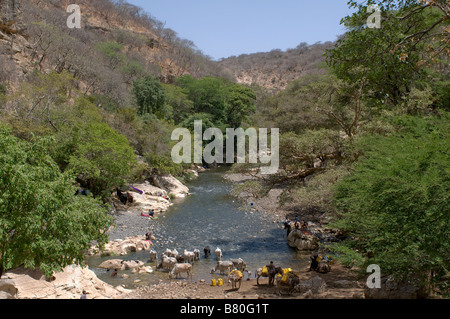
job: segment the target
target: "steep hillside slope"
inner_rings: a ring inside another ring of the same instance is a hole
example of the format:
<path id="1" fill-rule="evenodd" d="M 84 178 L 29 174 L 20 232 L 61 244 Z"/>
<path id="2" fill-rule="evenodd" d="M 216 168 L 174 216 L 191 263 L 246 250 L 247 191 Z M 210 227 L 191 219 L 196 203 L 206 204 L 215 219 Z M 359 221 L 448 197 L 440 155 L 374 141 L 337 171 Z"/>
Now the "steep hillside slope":
<path id="1" fill-rule="evenodd" d="M 117 102 L 123 102 L 127 100 L 125 87 L 135 79 L 147 73 L 160 77 L 163 82 L 170 83 L 175 78 L 184 74 L 200 77 L 205 75 L 226 76 L 218 65 L 196 48 L 192 41 L 179 38 L 174 30 L 165 28 L 163 23 L 150 16 L 139 8 L 124 1 L 102 0 L 81 0 L 77 2 L 81 9 L 81 29 L 71 29 L 66 25 L 70 14 L 65 11 L 71 0 L 0 0 L 0 62 L 3 66 L 0 72 L 0 81 L 13 85 L 25 79 L 28 73 L 36 69 L 43 72 L 50 70 L 61 72 L 65 70 L 74 73 L 80 80 L 80 84 L 87 93 L 108 94 L 114 93 Z"/>
<path id="2" fill-rule="evenodd" d="M 8 85 L 13 88 L 35 70 L 46 72 L 53 70 L 57 72 L 69 71 L 79 79 L 79 87 L 88 94 L 107 95 L 119 104 L 126 104 L 129 100 L 129 87 L 134 80 L 146 74 L 151 74 L 160 78 L 162 82 L 169 83 L 181 75 L 188 74 L 198 78 L 208 75 L 224 77 L 242 84 L 256 84 L 274 93 L 284 89 L 289 82 L 301 76 L 326 72 L 321 67 L 324 51 L 335 44 L 330 42 L 309 45 L 302 43 L 295 48 L 284 51 L 279 50 L 227 58 L 219 62 L 215 62 L 199 50 L 192 41 L 179 38 L 174 30 L 166 28 L 164 24 L 141 9 L 122 0 L 79 0 L 75 2 L 81 7 L 81 29 L 71 29 L 66 25 L 70 13 L 66 12 L 67 6 L 74 1 L 68 0 L 0 0 L 0 85 Z"/>
<path id="3" fill-rule="evenodd" d="M 316 74 L 323 74 L 327 71 L 321 68 L 324 59 L 323 54 L 326 49 L 331 49 L 334 45 L 333 41 L 324 43 L 318 43 L 310 46 L 305 43 L 301 43 L 294 49 L 289 49 L 285 51 L 279 50 L 273 50 L 266 53 L 244 54 L 237 57 L 230 57 L 219 62 L 219 65 L 223 67 L 233 75 L 239 83 L 248 85 L 255 84 L 268 89 L 274 93 L 278 92 L 286 88 L 287 84 L 293 80 L 305 75 Z"/>

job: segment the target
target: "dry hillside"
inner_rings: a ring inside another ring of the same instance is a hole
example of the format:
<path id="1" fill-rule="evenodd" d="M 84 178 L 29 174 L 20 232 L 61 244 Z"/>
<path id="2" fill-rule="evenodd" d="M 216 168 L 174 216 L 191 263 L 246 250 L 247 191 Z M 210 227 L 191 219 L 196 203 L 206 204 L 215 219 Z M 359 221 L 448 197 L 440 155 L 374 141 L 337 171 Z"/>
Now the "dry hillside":
<path id="1" fill-rule="evenodd" d="M 81 7 L 81 29 L 71 29 L 67 27 L 67 20 L 70 14 L 66 12 L 67 6 L 74 1 L 64 0 L 0 0 L 0 63 L 3 67 L 0 71 L 0 82 L 6 83 L 12 86 L 26 79 L 27 75 L 35 69 L 45 72 L 51 70 L 58 72 L 67 71 L 71 72 L 79 78 L 81 87 L 87 92 L 109 95 L 114 94 L 117 102 L 127 101 L 125 86 L 131 84 L 133 80 L 147 73 L 157 76 L 164 82 L 170 82 L 179 75 L 188 74 L 197 77 L 208 75 L 225 76 L 218 65 L 196 48 L 192 41 L 179 38 L 175 31 L 164 27 L 163 23 L 144 12 L 140 8 L 123 1 L 101 0 L 80 0 L 76 2 Z"/>
<path id="2" fill-rule="evenodd" d="M 219 62 L 219 65 L 223 67 L 234 76 L 239 83 L 250 85 L 255 84 L 268 89 L 274 93 L 278 92 L 286 88 L 288 83 L 302 76 L 314 74 L 323 74 L 327 72 L 322 68 L 324 60 L 324 53 L 326 49 L 331 49 L 334 45 L 333 41 L 324 43 L 317 43 L 313 45 L 308 45 L 304 43 L 299 44 L 296 48 L 284 51 L 280 50 L 273 50 L 266 53 L 244 54 L 237 57 L 230 57 Z"/>
<path id="3" fill-rule="evenodd" d="M 0 85 L 8 85 L 13 88 L 35 70 L 46 72 L 53 70 L 57 72 L 69 71 L 79 79 L 79 86 L 84 92 L 110 96 L 121 105 L 129 100 L 129 86 L 136 79 L 148 73 L 159 77 L 163 82 L 170 83 L 178 76 L 189 74 L 197 78 L 208 75 L 225 77 L 243 84 L 256 84 L 273 92 L 279 91 L 285 88 L 289 82 L 301 76 L 325 72 L 321 67 L 324 50 L 332 47 L 333 43 L 319 43 L 309 46 L 305 43 L 284 52 L 280 50 L 228 58 L 216 63 L 201 52 L 192 41 L 180 38 L 174 30 L 169 29 L 160 21 L 136 6 L 129 4 L 123 0 L 78 0 L 82 15 L 80 30 L 67 28 L 67 20 L 70 14 L 66 12 L 66 7 L 74 1 L 68 0 L 0 0 Z"/>

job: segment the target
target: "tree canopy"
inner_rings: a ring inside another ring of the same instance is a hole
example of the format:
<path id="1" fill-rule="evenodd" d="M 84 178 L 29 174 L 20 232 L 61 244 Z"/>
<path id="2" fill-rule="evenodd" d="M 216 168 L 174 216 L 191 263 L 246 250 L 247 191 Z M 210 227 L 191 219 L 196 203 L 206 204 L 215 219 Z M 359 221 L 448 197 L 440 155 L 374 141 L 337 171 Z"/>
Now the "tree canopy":
<path id="1" fill-rule="evenodd" d="M 349 4 L 351 8 L 357 8 L 357 12 L 342 19 L 342 23 L 348 28 L 348 32 L 338 41 L 336 47 L 327 51 L 327 60 L 328 64 L 339 78 L 350 83 L 364 79 L 368 80 L 364 90 L 365 95 L 379 105 L 390 107 L 403 103 L 413 88 L 423 89 L 424 82 L 420 82 L 435 76 L 442 77 L 443 73 L 430 72 L 448 59 L 448 22 L 450 17 L 446 1 L 435 0 L 431 1 L 400 1 L 386 0 L 377 2 L 381 11 L 381 28 L 370 28 L 365 24 L 370 14 L 366 8 L 375 1 L 363 2 L 351 0 Z"/>
<path id="2" fill-rule="evenodd" d="M 0 277 L 3 271 L 23 265 L 27 268 L 39 268 L 49 277 L 53 271 L 60 271 L 64 266 L 76 263 L 81 263 L 84 259 L 84 253 L 89 247 L 91 241 L 96 240 L 101 246 L 109 240 L 105 232 L 111 224 L 111 219 L 107 215 L 107 210 L 100 201 L 88 196 L 75 196 L 74 177 L 70 171 L 61 173 L 58 166 L 49 155 L 48 148 L 55 141 L 45 138 L 30 142 L 24 141 L 12 135 L 10 130 L 0 123 Z"/>
<path id="3" fill-rule="evenodd" d="M 193 102 L 193 115 L 200 113 L 211 115 L 211 119 L 216 128 L 220 128 L 223 132 L 227 128 L 237 128 L 244 124 L 249 122 L 251 114 L 255 111 L 255 107 L 254 103 L 256 96 L 252 89 L 232 82 L 223 78 L 205 77 L 200 79 L 196 79 L 190 76 L 182 76 L 177 81 L 177 85 L 185 90 L 188 98 Z"/>
<path id="4" fill-rule="evenodd" d="M 138 112 L 140 115 L 151 114 L 155 114 L 159 118 L 165 118 L 164 110 L 165 102 L 165 92 L 163 87 L 159 80 L 152 76 L 148 76 L 138 79 L 133 83 L 132 92 L 134 95 L 138 108 Z"/>
<path id="5" fill-rule="evenodd" d="M 359 145 L 364 151 L 364 157 L 354 164 L 350 174 L 338 183 L 335 198 L 338 216 L 332 226 L 337 228 L 350 235 L 350 239 L 343 241 L 336 249 L 347 247 L 363 257 L 365 267 L 370 264 L 378 264 L 384 273 L 392 275 L 396 278 L 427 286 L 438 282 L 449 273 L 450 260 L 448 254 L 450 248 L 449 235 L 450 215 L 448 209 L 450 205 L 450 198 L 448 186 L 450 182 L 450 156 L 449 115 L 445 113 L 444 117 L 427 119 L 411 118 L 401 118 L 397 123 L 400 127 L 398 133 L 387 136 L 368 136 L 361 140 Z"/>

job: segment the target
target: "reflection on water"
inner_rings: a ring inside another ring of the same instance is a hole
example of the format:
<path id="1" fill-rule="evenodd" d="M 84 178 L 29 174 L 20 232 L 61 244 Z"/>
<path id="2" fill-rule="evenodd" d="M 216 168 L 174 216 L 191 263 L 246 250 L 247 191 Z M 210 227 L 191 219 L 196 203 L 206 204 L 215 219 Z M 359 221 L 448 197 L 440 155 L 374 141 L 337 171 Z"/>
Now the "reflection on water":
<path id="1" fill-rule="evenodd" d="M 210 272 L 216 263 L 214 251 L 218 246 L 223 252 L 223 260 L 234 258 L 242 258 L 247 264 L 249 269 L 254 274 L 256 269 L 272 261 L 277 265 L 299 269 L 304 269 L 307 264 L 308 257 L 304 254 L 299 253 L 287 246 L 286 233 L 281 224 L 281 219 L 273 224 L 274 217 L 262 212 L 255 211 L 248 207 L 243 207 L 235 198 L 230 195 L 231 184 L 223 180 L 224 168 L 201 173 L 198 179 L 188 184 L 192 195 L 185 199 L 179 200 L 164 215 L 153 221 L 145 221 L 157 239 L 154 243 L 154 248 L 158 253 L 158 257 L 167 248 L 172 249 L 176 248 L 180 254 L 185 249 L 192 251 L 198 248 L 202 253 L 201 260 L 194 263 L 193 280 L 204 279 L 208 281 L 212 278 Z M 156 271 L 152 274 L 133 274 L 127 271 L 119 272 L 119 276 L 112 278 L 109 272 L 95 267 L 105 260 L 118 257 L 89 257 L 88 264 L 100 279 L 115 286 L 124 284 L 127 288 L 156 283 L 161 279 L 167 280 L 168 276 L 166 272 Z M 148 251 L 134 253 L 119 258 L 126 260 L 140 260 L 148 263 Z M 204 246 L 210 246 L 213 255 L 206 260 L 203 255 Z M 124 273 L 130 276 L 126 279 L 119 277 Z M 155 266 L 154 262 L 147 265 Z"/>

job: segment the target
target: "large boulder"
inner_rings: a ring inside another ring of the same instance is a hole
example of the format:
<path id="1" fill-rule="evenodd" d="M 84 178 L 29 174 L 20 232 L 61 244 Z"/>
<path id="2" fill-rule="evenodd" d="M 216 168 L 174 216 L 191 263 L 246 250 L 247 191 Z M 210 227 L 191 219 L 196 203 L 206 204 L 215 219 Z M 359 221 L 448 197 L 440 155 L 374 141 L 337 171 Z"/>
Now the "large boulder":
<path id="1" fill-rule="evenodd" d="M 149 273 L 153 271 L 151 267 L 144 267 L 144 263 L 141 261 L 134 260 L 130 261 L 126 261 L 118 259 L 113 259 L 102 262 L 98 267 L 99 268 L 108 269 L 113 270 L 111 269 L 124 270 L 130 270 L 142 272 L 147 272 Z"/>
<path id="2" fill-rule="evenodd" d="M 124 270 L 128 270 L 131 269 L 131 270 L 138 269 L 142 268 L 144 265 L 145 264 L 141 261 L 137 261 L 133 260 L 134 261 L 125 261 L 123 262 Z"/>
<path id="3" fill-rule="evenodd" d="M 18 289 L 15 285 L 14 281 L 10 279 L 0 279 L 0 299 L 13 299 L 17 298 Z"/>
<path id="4" fill-rule="evenodd" d="M 166 190 L 152 185 L 147 181 L 144 183 L 131 185 L 128 191 L 133 198 L 133 202 L 132 207 L 140 211 L 145 212 L 152 210 L 156 212 L 163 212 L 167 211 L 172 204 L 169 199 L 168 194 Z"/>
<path id="5" fill-rule="evenodd" d="M 163 175 L 161 176 L 154 176 L 153 180 L 154 184 L 160 188 L 165 189 L 166 189 L 168 193 L 176 198 L 183 198 L 189 195 L 189 188 L 183 184 L 177 179 L 171 175 Z"/>
<path id="6" fill-rule="evenodd" d="M 120 250 L 119 251 L 120 255 L 125 255 L 130 253 L 138 251 L 135 243 L 127 242 L 124 243 L 122 243 L 119 247 Z"/>
<path id="7" fill-rule="evenodd" d="M 125 294 L 132 291 L 126 290 L 121 287 L 114 287 L 105 283 L 97 278 L 94 272 L 86 268 L 74 265 L 66 267 L 62 272 L 54 273 L 51 280 L 47 278 L 38 270 L 29 270 L 21 267 L 17 269 L 6 272 L 2 277 L 2 281 L 6 280 L 6 290 L 12 292 L 16 291 L 16 295 L 18 299 L 79 299 L 84 289 L 87 294 L 87 299 L 105 299 L 120 298 Z"/>
<path id="8" fill-rule="evenodd" d="M 123 260 L 117 259 L 112 259 L 103 262 L 98 266 L 99 268 L 108 269 L 121 269 L 124 267 L 123 262 Z"/>
<path id="9" fill-rule="evenodd" d="M 297 248 L 297 249 L 302 251 L 305 250 L 314 250 L 318 248 L 320 243 L 319 244 L 319 239 L 315 236 L 308 233 L 306 233 L 300 230 L 294 229 L 289 233 L 288 238 L 288 245 L 293 248 Z"/>
<path id="10" fill-rule="evenodd" d="M 145 239 L 145 236 L 132 236 L 127 238 L 123 240 L 118 239 L 110 242 L 105 245 L 103 250 L 101 252 L 96 245 L 91 247 L 88 252 L 89 255 L 118 256 L 127 255 L 127 254 L 138 251 L 146 251 L 151 249 L 151 243 Z"/>

